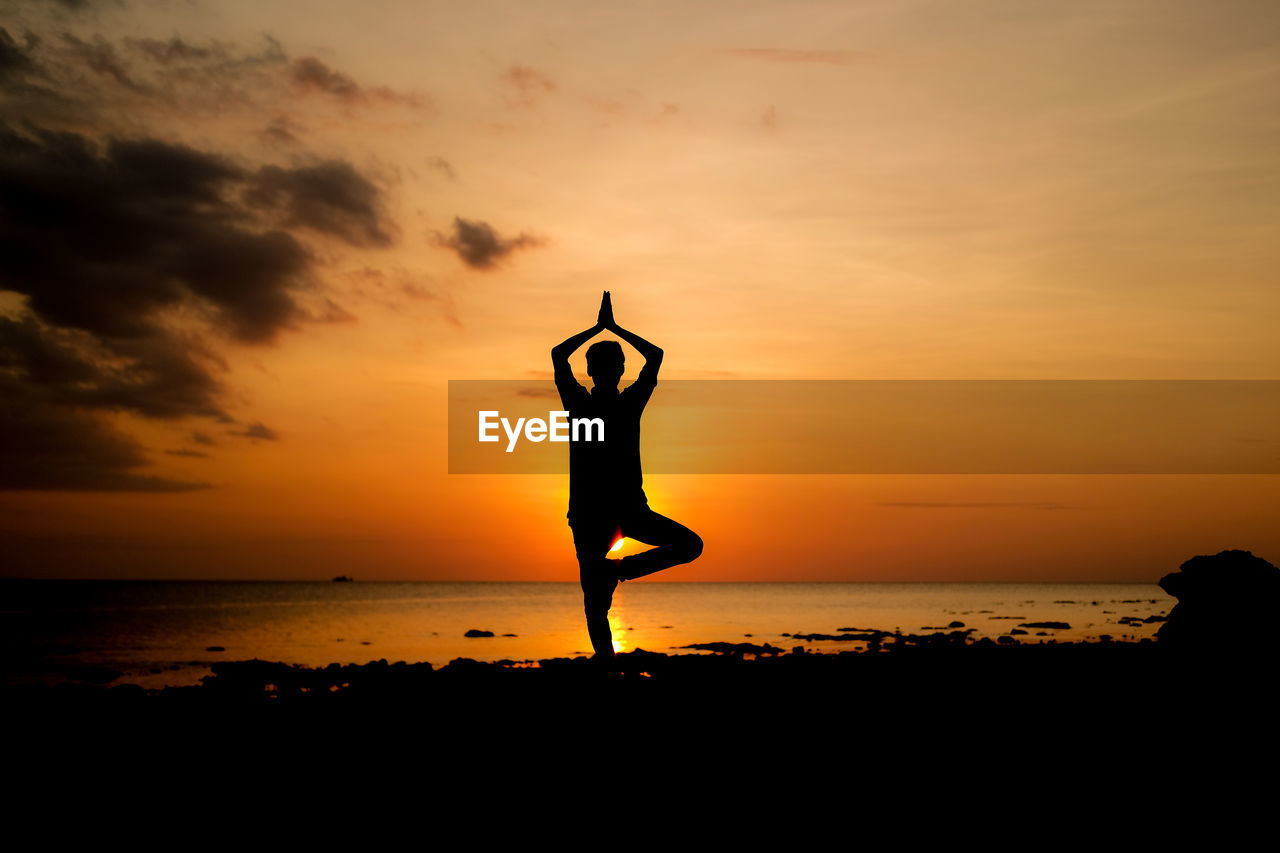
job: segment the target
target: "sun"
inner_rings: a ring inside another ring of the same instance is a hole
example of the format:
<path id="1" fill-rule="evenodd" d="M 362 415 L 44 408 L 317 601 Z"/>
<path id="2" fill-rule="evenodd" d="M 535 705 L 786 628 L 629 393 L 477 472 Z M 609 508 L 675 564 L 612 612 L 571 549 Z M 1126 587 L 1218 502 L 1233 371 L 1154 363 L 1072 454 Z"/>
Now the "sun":
<path id="1" fill-rule="evenodd" d="M 625 537 L 619 537 L 612 545 L 609 550 L 610 553 L 615 552 L 621 549 L 625 541 Z"/>

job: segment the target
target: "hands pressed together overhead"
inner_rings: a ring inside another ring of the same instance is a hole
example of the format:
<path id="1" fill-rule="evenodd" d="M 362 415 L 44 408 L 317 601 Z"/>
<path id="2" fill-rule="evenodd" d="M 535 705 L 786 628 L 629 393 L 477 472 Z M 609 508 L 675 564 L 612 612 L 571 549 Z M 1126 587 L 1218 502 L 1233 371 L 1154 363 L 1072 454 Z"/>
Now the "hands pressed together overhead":
<path id="1" fill-rule="evenodd" d="M 655 373 L 662 357 L 661 349 L 619 325 L 614 317 L 610 291 L 604 291 L 596 325 L 567 339 L 552 349 L 552 356 L 558 366 L 568 370 L 567 357 L 580 346 L 601 331 L 609 331 L 633 346 L 645 357 L 647 366 Z"/>
<path id="2" fill-rule="evenodd" d="M 610 292 L 604 291 L 598 316 L 597 326 L 605 330 L 615 331 L 617 325 L 613 315 L 613 311 Z"/>

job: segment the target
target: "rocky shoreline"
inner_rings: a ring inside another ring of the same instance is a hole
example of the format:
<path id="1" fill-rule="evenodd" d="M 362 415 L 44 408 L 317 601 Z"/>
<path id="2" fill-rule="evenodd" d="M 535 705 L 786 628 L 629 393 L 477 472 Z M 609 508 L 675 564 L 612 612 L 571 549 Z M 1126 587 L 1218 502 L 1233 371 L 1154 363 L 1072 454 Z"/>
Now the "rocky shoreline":
<path id="1" fill-rule="evenodd" d="M 768 701 L 781 695 L 842 701 L 868 694 L 923 697 L 944 692 L 951 696 L 988 697 L 1003 695 L 1029 701 L 1063 694 L 1090 695 L 1163 688 L 1199 667 L 1218 672 L 1224 655 L 1190 655 L 1151 641 L 1001 644 L 987 639 L 972 642 L 959 631 L 929 635 L 899 635 L 879 651 L 810 652 L 800 645 L 788 650 L 746 643 L 698 643 L 692 648 L 710 653 L 669 654 L 635 650 L 604 664 L 587 657 L 485 662 L 460 657 L 444 666 L 381 660 L 368 663 L 311 667 L 259 660 L 217 662 L 199 685 L 148 690 L 136 685 L 100 686 L 89 682 L 7 687 L 3 694 L 9 705 L 83 703 L 108 706 L 223 707 L 418 705 L 434 707 L 474 702 L 599 696 L 659 697 L 684 701 L 707 700 L 736 691 L 754 692 L 756 701 Z M 1253 658 L 1234 648 L 1231 658 L 1243 664 Z"/>
<path id="2" fill-rule="evenodd" d="M 92 682 L 12 685 L 0 691 L 0 698 L 8 708 L 93 710 L 326 708 L 405 711 L 465 728 L 512 708 L 523 719 L 574 719 L 585 708 L 606 708 L 641 719 L 673 719 L 681 714 L 785 718 L 800 709 L 821 709 L 850 725 L 883 724 L 886 719 L 942 713 L 980 716 L 984 726 L 1008 717 L 1053 715 L 1078 722 L 1106 707 L 1178 702 L 1183 709 L 1252 701 L 1253 693 L 1267 684 L 1278 655 L 1275 626 L 1280 570 L 1247 552 L 1233 551 L 1190 560 L 1160 583 L 1180 600 L 1155 640 L 1067 642 L 973 638 L 969 628 L 923 634 L 892 634 L 849 628 L 867 643 L 861 648 L 826 652 L 751 642 L 693 642 L 682 655 L 633 650 L 604 663 L 586 657 L 487 662 L 458 657 L 445 666 L 380 660 L 367 663 L 311 667 L 259 660 L 218 662 L 199 685 L 154 689 Z M 1231 617 L 1242 606 L 1248 610 L 1245 622 Z M 821 635 L 799 633 L 789 639 L 804 641 Z"/>

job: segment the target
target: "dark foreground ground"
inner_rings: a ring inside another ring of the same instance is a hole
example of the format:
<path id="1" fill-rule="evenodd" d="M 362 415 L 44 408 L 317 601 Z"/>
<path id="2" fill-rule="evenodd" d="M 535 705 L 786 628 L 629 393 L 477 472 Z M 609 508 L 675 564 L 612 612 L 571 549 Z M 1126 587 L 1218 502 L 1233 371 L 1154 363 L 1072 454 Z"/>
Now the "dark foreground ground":
<path id="1" fill-rule="evenodd" d="M 24 781 L 24 795 L 41 801 L 74 781 L 94 796 L 176 796 L 190 801 L 276 803 L 290 791 L 308 790 L 306 810 L 385 787 L 446 822 L 445 803 L 481 804 L 499 824 L 498 812 L 519 803 L 550 801 L 548 814 L 650 815 L 680 806 L 727 819 L 749 833 L 762 809 L 872 819 L 886 803 L 919 811 L 926 824 L 938 817 L 929 803 L 975 803 L 967 821 L 988 811 L 1007 822 L 1030 803 L 1069 824 L 1110 809 L 1150 823 L 1140 798 L 1170 810 L 1189 791 L 1230 791 L 1231 802 L 1255 796 L 1276 761 L 1275 658 L 1230 646 L 1176 654 L 1154 642 L 1003 645 L 955 639 L 891 647 L 876 653 L 751 653 L 729 644 L 710 655 L 629 652 L 607 668 L 585 658 L 545 660 L 536 666 L 456 660 L 443 667 L 389 662 L 309 668 L 256 660 L 220 663 L 202 685 L 149 692 L 137 687 L 25 686 L 0 690 L 11 779 Z"/>
<path id="2" fill-rule="evenodd" d="M 763 846 L 768 815 L 786 815 L 785 845 L 869 842 L 864 827 L 884 818 L 900 844 L 935 826 L 953 844 L 981 832 L 983 842 L 1042 846 L 1083 830 L 1090 844 L 1153 844 L 1152 831 L 1163 826 L 1185 844 L 1190 823 L 1211 824 L 1215 846 L 1242 846 L 1266 835 L 1250 833 L 1231 843 L 1249 818 L 1272 814 L 1280 743 L 1275 688 L 1280 648 L 1280 570 L 1242 550 L 1190 560 L 1161 584 L 1180 600 L 1155 642 L 1030 643 L 974 641 L 963 632 L 867 638 L 879 650 L 823 654 L 740 644 L 705 644 L 699 654 L 628 653 L 606 667 L 583 658 L 544 660 L 536 666 L 456 660 L 445 666 L 378 662 L 310 668 L 256 660 L 220 663 L 201 686 L 152 691 L 78 683 L 0 688 L 12 815 L 26 816 L 29 803 L 54 803 L 58 831 L 77 822 L 81 804 L 112 795 L 130 803 L 106 827 L 145 825 L 165 797 L 181 801 L 174 814 L 200 816 L 183 840 L 249 808 L 265 812 L 266 825 L 330 829 L 360 796 L 374 800 L 357 818 L 379 824 L 399 799 L 427 841 L 443 826 L 462 829 L 470 845 L 498 827 L 535 828 L 613 843 L 680 811 L 679 837 L 723 843 L 729 827 Z M 808 832 L 823 817 L 839 825 L 838 834 Z M 512 821 L 511 811 L 531 802 L 537 815 Z M 283 809 L 291 791 L 305 791 L 300 805 Z"/>
<path id="3" fill-rule="evenodd" d="M 218 663 L 201 685 L 148 691 L 133 685 L 105 687 L 80 684 L 11 686 L 0 692 L 0 700 L 10 712 L 168 715 L 209 712 L 278 717 L 329 711 L 410 714 L 425 721 L 444 722 L 461 729 L 478 728 L 501 718 L 512 724 L 540 721 L 570 727 L 672 726 L 691 720 L 762 732 L 788 726 L 893 727 L 909 720 L 960 721 L 990 729 L 1025 726 L 1029 721 L 1052 720 L 1082 729 L 1126 720 L 1155 719 L 1230 708 L 1243 716 L 1270 694 L 1276 670 L 1272 656 L 1230 646 L 1175 653 L 1155 642 L 1129 643 L 1108 642 L 1007 645 L 970 641 L 959 634 L 920 638 L 875 652 L 810 653 L 739 644 L 707 644 L 711 654 L 661 654 L 639 650 L 616 657 L 610 666 L 584 658 L 543 660 L 536 664 L 458 659 L 443 667 L 387 661 L 313 668 L 256 660 Z"/>

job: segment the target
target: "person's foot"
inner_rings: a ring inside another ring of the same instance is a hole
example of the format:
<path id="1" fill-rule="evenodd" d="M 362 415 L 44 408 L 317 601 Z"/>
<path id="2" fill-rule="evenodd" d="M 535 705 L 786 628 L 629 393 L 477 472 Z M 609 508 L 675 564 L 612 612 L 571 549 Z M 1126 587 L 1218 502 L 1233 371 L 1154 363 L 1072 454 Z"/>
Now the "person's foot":
<path id="1" fill-rule="evenodd" d="M 606 559 L 612 574 L 616 580 L 616 585 L 625 582 L 629 579 L 622 572 L 623 559 Z"/>

